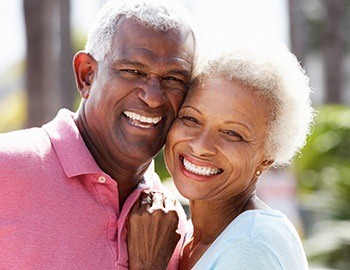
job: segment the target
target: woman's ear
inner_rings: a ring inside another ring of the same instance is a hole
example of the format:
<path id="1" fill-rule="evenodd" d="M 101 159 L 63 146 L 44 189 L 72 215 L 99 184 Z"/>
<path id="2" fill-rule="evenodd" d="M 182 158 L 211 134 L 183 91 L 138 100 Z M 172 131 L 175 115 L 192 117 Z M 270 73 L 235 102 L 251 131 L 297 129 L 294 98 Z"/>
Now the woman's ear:
<path id="1" fill-rule="evenodd" d="M 73 66 L 77 88 L 83 98 L 87 98 L 89 95 L 90 89 L 93 82 L 95 71 L 96 73 L 97 63 L 93 57 L 88 54 L 84 52 L 80 51 L 74 56 L 73 61 Z"/>
<path id="2" fill-rule="evenodd" d="M 262 161 L 259 165 L 256 170 L 256 176 L 260 176 L 262 172 L 268 169 L 274 162 L 274 160 L 268 160 L 266 159 Z"/>

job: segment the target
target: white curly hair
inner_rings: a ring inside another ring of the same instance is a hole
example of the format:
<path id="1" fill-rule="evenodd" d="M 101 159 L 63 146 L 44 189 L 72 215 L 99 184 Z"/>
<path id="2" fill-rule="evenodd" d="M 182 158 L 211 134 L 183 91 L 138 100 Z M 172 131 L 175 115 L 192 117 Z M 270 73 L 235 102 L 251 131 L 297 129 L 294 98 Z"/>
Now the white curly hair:
<path id="1" fill-rule="evenodd" d="M 178 2 L 174 0 L 109 0 L 104 5 L 97 15 L 88 33 L 88 37 L 85 47 L 85 51 L 94 57 L 98 61 L 102 61 L 109 50 L 111 46 L 118 19 L 124 16 L 127 18 L 133 18 L 142 26 L 152 28 L 156 30 L 166 31 L 172 29 L 188 28 L 191 30 L 194 37 L 195 43 L 197 43 L 198 29 L 193 19 L 188 11 Z"/>
<path id="2" fill-rule="evenodd" d="M 213 75 L 218 75 L 230 80 L 237 80 L 267 98 L 272 107 L 273 112 L 269 120 L 268 133 L 265 143 L 266 155 L 274 161 L 274 166 L 284 165 L 289 163 L 305 144 L 307 135 L 310 133 L 312 124 L 314 119 L 315 111 L 311 105 L 310 95 L 312 91 L 309 83 L 309 79 L 304 70 L 300 65 L 296 58 L 285 45 L 278 42 L 269 43 L 258 41 L 243 42 L 242 40 L 222 46 L 226 42 L 216 42 L 215 49 L 207 50 L 198 61 L 195 74 L 196 78 L 207 78 Z"/>

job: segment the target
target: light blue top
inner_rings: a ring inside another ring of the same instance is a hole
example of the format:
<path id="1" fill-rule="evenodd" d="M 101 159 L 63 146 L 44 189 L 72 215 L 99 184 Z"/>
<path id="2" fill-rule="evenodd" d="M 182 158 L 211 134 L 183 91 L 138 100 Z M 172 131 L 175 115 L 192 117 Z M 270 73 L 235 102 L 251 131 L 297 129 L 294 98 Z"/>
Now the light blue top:
<path id="1" fill-rule="evenodd" d="M 211 269 L 220 270 L 232 269 L 243 270 L 272 270 L 276 269 L 291 270 L 300 270 L 309 269 L 306 258 L 300 239 L 296 230 L 286 216 L 277 210 L 249 210 L 244 212 L 234 219 L 212 244 L 196 264 L 193 269 L 198 270 L 207 270 Z"/>

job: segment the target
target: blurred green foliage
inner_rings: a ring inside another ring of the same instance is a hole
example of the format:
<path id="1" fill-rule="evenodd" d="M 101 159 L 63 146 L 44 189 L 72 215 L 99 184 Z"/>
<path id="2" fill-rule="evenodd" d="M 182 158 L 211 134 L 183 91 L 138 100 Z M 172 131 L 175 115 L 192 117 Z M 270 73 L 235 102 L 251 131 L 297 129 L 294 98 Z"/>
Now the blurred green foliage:
<path id="1" fill-rule="evenodd" d="M 350 107 L 338 105 L 327 105 L 319 108 L 313 131 L 301 153 L 300 157 L 295 160 L 294 165 L 295 172 L 299 183 L 299 190 L 301 203 L 308 211 L 308 217 L 316 216 L 321 214 L 322 218 L 318 220 L 314 218 L 311 222 L 313 227 L 312 232 L 304 243 L 308 258 L 310 262 L 317 262 L 333 269 L 350 269 L 350 151 Z"/>
<path id="2" fill-rule="evenodd" d="M 295 163 L 295 167 L 300 186 L 300 191 L 301 195 L 316 194 L 321 194 L 323 203 L 316 203 L 316 207 L 320 206 L 323 210 L 331 212 L 334 219 L 350 219 L 350 107 L 338 105 L 327 105 L 319 108 L 313 132 L 309 138 L 307 144 L 302 151 L 300 158 L 296 159 Z"/>
<path id="3" fill-rule="evenodd" d="M 171 177 L 167 170 L 165 164 L 164 160 L 163 149 L 157 154 L 157 156 L 155 158 L 155 169 L 161 180 L 163 180 Z"/>

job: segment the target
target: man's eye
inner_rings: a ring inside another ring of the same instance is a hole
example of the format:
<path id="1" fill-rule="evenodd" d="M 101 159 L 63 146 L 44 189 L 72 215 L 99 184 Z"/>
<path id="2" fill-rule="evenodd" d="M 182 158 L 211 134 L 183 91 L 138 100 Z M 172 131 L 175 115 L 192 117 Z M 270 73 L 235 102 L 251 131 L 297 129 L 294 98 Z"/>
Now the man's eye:
<path id="1" fill-rule="evenodd" d="M 144 73 L 140 72 L 139 70 L 131 69 L 122 69 L 121 72 L 132 75 L 139 75 L 144 76 Z"/>
<path id="2" fill-rule="evenodd" d="M 168 76 L 168 77 L 163 78 L 163 80 L 176 81 L 178 81 L 182 82 L 182 80 L 178 78 L 172 76 Z"/>
<path id="3" fill-rule="evenodd" d="M 173 82 L 174 83 L 178 83 L 183 85 L 187 84 L 181 79 L 176 77 L 170 76 L 163 78 L 163 81 Z"/>
<path id="4" fill-rule="evenodd" d="M 162 83 L 164 87 L 171 88 L 177 88 L 187 92 L 188 86 L 182 79 L 175 77 L 171 76 L 167 76 L 167 77 L 162 78 Z"/>

